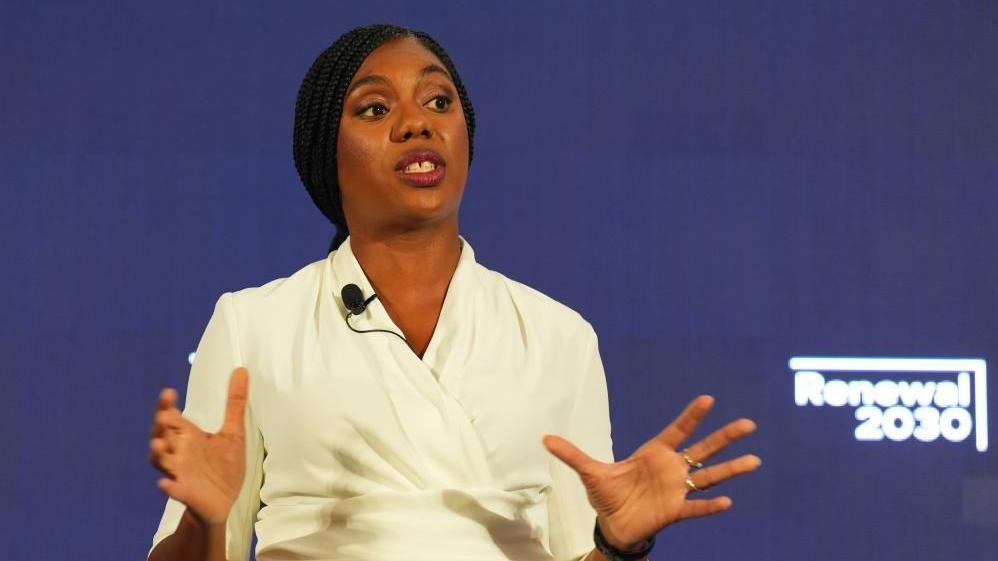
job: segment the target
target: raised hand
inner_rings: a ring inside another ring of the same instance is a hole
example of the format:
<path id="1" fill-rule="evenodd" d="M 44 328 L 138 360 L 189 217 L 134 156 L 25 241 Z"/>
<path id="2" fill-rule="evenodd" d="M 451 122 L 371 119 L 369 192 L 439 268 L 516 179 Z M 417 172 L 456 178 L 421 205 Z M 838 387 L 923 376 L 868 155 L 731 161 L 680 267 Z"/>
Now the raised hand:
<path id="1" fill-rule="evenodd" d="M 614 464 L 596 461 L 565 439 L 554 435 L 545 435 L 544 444 L 551 453 L 577 472 L 587 490 L 589 502 L 597 512 L 597 520 L 601 531 L 611 545 L 625 550 L 632 549 L 661 529 L 680 520 L 714 514 L 728 509 L 732 503 L 729 497 L 723 496 L 707 499 L 687 499 L 688 493 L 709 488 L 737 475 L 752 471 L 762 464 L 756 455 L 744 455 L 735 459 L 693 471 L 699 463 L 707 460 L 732 442 L 753 432 L 757 426 L 750 419 L 739 419 L 728 424 L 683 451 L 678 448 L 689 437 L 712 406 L 714 400 L 709 396 L 699 396 L 669 425 L 659 434 L 646 442 L 629 457 Z"/>
<path id="2" fill-rule="evenodd" d="M 176 390 L 165 388 L 159 396 L 151 433 L 149 459 L 152 464 L 166 476 L 158 480 L 157 485 L 167 495 L 185 504 L 191 512 L 207 525 L 224 524 L 241 488 L 245 471 L 245 440 L 243 419 L 248 393 L 248 371 L 240 366 L 230 376 L 224 422 L 220 430 L 213 434 L 204 432 L 192 422 L 184 417 L 176 407 Z"/>

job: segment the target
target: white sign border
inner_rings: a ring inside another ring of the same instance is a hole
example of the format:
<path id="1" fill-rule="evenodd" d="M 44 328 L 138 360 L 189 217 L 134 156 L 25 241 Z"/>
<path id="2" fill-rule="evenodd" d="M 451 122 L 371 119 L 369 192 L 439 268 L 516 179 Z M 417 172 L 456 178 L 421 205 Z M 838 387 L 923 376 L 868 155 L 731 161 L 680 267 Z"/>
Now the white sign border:
<path id="1" fill-rule="evenodd" d="M 974 408 L 976 444 L 977 451 L 984 452 L 988 449 L 988 429 L 987 410 L 986 361 L 982 359 L 960 358 L 901 358 L 829 357 L 804 357 L 791 357 L 788 363 L 790 368 L 795 371 L 803 370 L 853 372 L 859 371 L 874 372 L 922 372 L 927 373 L 972 371 L 974 375 Z"/>

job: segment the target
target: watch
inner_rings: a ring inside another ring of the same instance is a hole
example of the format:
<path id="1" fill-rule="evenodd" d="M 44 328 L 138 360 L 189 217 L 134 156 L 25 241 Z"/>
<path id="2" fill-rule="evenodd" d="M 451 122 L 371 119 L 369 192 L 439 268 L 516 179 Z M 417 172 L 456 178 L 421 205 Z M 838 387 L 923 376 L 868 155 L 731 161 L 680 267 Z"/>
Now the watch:
<path id="1" fill-rule="evenodd" d="M 594 540 L 596 548 L 610 561 L 638 561 L 645 558 L 652 549 L 655 543 L 655 538 L 654 534 L 649 540 L 646 540 L 646 544 L 641 550 L 633 552 L 627 552 L 619 550 L 607 544 L 597 521 L 594 530 Z"/>

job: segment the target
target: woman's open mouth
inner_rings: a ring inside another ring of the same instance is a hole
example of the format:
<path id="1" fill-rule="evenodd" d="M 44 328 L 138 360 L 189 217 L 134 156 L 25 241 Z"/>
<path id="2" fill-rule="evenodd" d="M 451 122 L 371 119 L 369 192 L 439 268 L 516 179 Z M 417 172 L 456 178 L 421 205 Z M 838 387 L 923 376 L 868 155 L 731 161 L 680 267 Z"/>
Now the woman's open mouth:
<path id="1" fill-rule="evenodd" d="M 396 173 L 402 181 L 410 185 L 420 187 L 427 187 L 435 185 L 444 178 L 446 168 L 443 157 L 438 153 L 432 150 L 421 149 L 408 152 L 401 157 L 395 166 Z"/>

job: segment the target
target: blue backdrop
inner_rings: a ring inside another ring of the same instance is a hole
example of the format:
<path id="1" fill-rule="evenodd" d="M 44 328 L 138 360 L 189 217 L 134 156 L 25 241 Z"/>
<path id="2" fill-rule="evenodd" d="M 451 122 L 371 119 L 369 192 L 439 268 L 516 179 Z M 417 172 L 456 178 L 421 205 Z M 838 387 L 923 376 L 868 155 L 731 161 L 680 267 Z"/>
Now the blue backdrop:
<path id="1" fill-rule="evenodd" d="M 758 420 L 759 433 L 730 453 L 753 451 L 765 459 L 760 472 L 724 486 L 736 505 L 720 517 L 683 523 L 660 534 L 655 559 L 987 559 L 998 549 L 998 455 L 981 447 L 989 398 L 983 369 L 998 360 L 998 8 L 993 2 L 698 2 L 680 5 L 638 2 L 367 2 L 4 3 L 0 9 L 0 167 L 3 179 L 0 231 L 3 242 L 0 437 L 5 455 L 0 470 L 0 557 L 7 559 L 143 559 L 164 503 L 146 459 L 151 412 L 160 387 L 186 387 L 189 359 L 219 294 L 284 276 L 323 256 L 332 230 L 311 204 L 293 169 L 290 142 L 296 89 L 315 55 L 352 26 L 386 20 L 429 31 L 451 52 L 477 108 L 479 129 L 460 225 L 481 262 L 579 309 L 599 333 L 610 389 L 616 455 L 626 456 L 700 392 L 718 398 L 706 430 L 742 414 Z M 869 363 L 850 371 L 826 362 L 791 368 L 791 357 L 977 358 L 948 369 L 917 361 L 892 370 Z M 937 391 L 918 404 L 906 393 L 931 382 Z"/>

